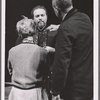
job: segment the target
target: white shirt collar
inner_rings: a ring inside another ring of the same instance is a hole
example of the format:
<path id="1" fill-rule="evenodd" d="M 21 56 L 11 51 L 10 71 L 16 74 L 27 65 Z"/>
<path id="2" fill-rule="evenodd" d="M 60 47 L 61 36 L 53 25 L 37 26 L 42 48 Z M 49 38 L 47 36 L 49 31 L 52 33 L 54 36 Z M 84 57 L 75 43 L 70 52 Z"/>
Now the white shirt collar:
<path id="1" fill-rule="evenodd" d="M 62 21 L 63 21 L 65 17 L 67 14 L 68 13 L 64 14 L 63 19 L 62 17 Z"/>

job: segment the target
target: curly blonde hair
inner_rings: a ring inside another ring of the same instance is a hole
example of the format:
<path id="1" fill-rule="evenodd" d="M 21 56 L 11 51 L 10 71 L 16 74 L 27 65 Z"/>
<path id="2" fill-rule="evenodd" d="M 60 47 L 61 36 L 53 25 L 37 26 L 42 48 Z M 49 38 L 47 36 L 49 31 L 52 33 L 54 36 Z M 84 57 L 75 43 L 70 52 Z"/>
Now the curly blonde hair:
<path id="1" fill-rule="evenodd" d="M 25 17 L 21 20 L 17 22 L 16 27 L 18 34 L 19 35 L 25 35 L 23 34 L 31 35 L 35 34 L 35 25 L 33 20 L 31 19 L 26 18 L 28 17 L 22 16 Z"/>

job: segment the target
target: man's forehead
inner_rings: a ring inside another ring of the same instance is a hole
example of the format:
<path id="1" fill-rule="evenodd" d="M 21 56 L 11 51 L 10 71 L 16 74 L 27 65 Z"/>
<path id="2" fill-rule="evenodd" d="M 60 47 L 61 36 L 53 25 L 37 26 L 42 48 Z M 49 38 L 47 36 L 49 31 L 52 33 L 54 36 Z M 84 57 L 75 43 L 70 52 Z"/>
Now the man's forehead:
<path id="1" fill-rule="evenodd" d="M 34 14 L 45 14 L 46 12 L 44 9 L 40 8 L 34 10 Z"/>

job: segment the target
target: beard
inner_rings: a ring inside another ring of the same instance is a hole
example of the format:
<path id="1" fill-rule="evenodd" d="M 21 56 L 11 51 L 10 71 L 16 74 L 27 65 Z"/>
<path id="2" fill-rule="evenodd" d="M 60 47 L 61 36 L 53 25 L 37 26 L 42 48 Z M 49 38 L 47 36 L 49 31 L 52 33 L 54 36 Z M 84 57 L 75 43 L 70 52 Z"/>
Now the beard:
<path id="1" fill-rule="evenodd" d="M 37 28 L 40 32 L 41 31 L 45 28 L 46 24 L 44 21 L 39 21 L 37 24 Z"/>

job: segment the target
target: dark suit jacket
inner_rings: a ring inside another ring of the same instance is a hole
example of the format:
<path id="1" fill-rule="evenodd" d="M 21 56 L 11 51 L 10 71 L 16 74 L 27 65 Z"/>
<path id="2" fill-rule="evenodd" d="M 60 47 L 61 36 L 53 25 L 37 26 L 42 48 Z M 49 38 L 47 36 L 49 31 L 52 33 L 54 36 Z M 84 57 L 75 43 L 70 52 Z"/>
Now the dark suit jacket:
<path id="1" fill-rule="evenodd" d="M 51 69 L 52 73 L 53 71 L 52 78 L 52 88 L 54 93 L 61 93 L 61 95 L 64 99 L 65 100 L 80 100 L 82 99 L 87 100 L 86 98 L 92 97 L 93 81 L 93 36 L 92 24 L 89 18 L 86 14 L 78 12 L 76 9 L 72 9 L 67 15 L 64 20 L 61 24 L 58 30 L 57 37 L 56 45 L 55 49 L 56 49 L 55 53 L 55 57 L 53 65 Z"/>
<path id="2" fill-rule="evenodd" d="M 46 45 L 51 47 L 55 48 L 56 39 L 57 33 L 57 31 L 48 31 L 46 37 L 45 36 L 43 33 L 39 34 L 39 36 L 38 45 L 42 47 L 43 45 L 44 40 L 45 42 L 45 38 L 47 38 L 46 41 Z M 47 64 L 47 69 L 44 70 L 48 70 L 44 72 L 46 72 L 46 77 L 48 75 L 49 71 L 50 68 L 53 63 L 54 59 L 54 54 L 56 53 L 48 53 L 47 60 L 46 64 L 47 62 L 46 66 Z"/>

